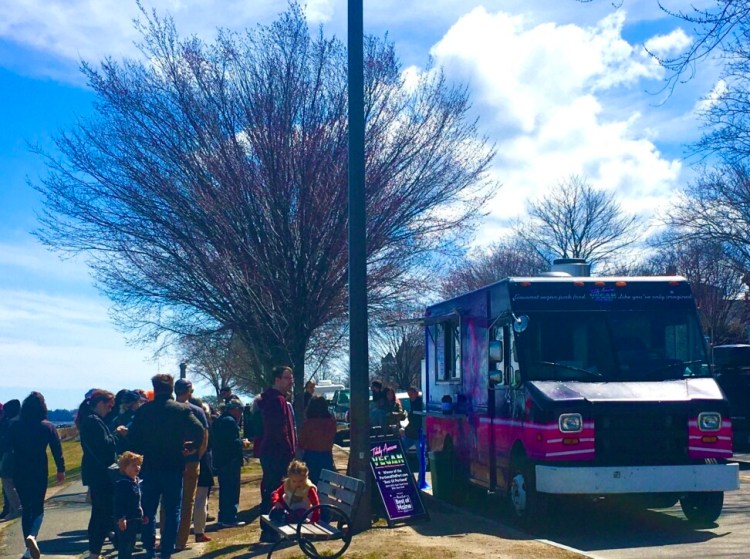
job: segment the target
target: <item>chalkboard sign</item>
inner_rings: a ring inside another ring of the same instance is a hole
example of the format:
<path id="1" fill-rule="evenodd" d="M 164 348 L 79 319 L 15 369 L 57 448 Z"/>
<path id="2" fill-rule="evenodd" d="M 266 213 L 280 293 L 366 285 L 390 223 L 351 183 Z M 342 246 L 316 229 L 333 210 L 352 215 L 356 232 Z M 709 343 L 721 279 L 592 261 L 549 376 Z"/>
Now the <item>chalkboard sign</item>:
<path id="1" fill-rule="evenodd" d="M 370 444 L 371 451 L 370 466 L 388 518 L 389 526 L 395 521 L 405 521 L 428 515 L 424 506 L 413 475 L 409 467 L 400 439 L 371 439 Z"/>

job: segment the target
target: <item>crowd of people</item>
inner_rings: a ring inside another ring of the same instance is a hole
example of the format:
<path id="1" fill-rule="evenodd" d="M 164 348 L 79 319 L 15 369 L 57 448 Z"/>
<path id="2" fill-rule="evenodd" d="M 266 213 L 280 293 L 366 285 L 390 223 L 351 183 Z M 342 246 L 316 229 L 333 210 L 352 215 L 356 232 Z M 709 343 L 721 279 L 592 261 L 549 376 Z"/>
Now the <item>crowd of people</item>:
<path id="1" fill-rule="evenodd" d="M 245 406 L 228 385 L 220 389 L 219 408 L 214 409 L 194 396 L 192 382 L 161 373 L 151 378 L 152 390 L 121 390 L 115 394 L 105 389 L 89 389 L 81 403 L 75 420 L 82 450 L 81 476 L 92 506 L 88 526 L 88 559 L 101 559 L 105 542 L 109 540 L 121 559 L 130 559 L 139 534 L 147 559 L 165 559 L 187 547 L 192 524 L 195 542 L 211 541 L 205 530 L 207 523 L 217 519 L 219 528 L 244 526 L 239 518 L 240 478 L 245 451 L 251 446 L 262 467 L 260 509 L 276 518 L 293 518 L 318 503 L 316 488 L 322 469 L 334 469 L 333 448 L 337 427 L 324 396 L 314 395 L 314 384 L 305 387 L 305 415 L 298 432 L 291 398 L 294 381 L 292 368 L 280 365 L 273 370 L 273 384 Z M 22 403 L 14 399 L 0 406 L 0 472 L 4 502 L 1 519 L 21 518 L 25 547 L 24 558 L 38 559 L 41 554 L 36 540 L 42 523 L 48 475 L 47 447 L 55 462 L 58 483 L 65 479 L 65 463 L 56 427 L 47 420 L 47 406 L 42 395 L 33 391 Z M 374 380 L 371 386 L 373 395 L 370 417 L 373 424 L 396 428 L 406 416 L 393 390 Z M 414 441 L 422 418 L 411 414 L 422 410 L 418 389 L 409 388 L 411 431 L 401 431 L 404 442 Z M 209 516 L 209 497 L 216 480 L 219 490 L 217 517 Z M 271 540 L 276 536 L 263 530 L 261 540 Z M 156 539 L 157 511 L 161 539 Z"/>

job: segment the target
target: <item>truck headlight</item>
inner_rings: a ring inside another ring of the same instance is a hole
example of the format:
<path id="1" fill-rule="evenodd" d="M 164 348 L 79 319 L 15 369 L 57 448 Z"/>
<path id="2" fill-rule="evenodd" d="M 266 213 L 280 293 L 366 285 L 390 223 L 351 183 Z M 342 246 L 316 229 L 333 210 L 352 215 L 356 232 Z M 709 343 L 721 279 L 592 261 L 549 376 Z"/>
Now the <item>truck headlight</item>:
<path id="1" fill-rule="evenodd" d="M 572 433 L 581 432 L 583 423 L 581 413 L 566 413 L 559 416 L 558 425 L 561 432 L 566 433 Z"/>
<path id="2" fill-rule="evenodd" d="M 704 431 L 716 431 L 720 430 L 722 422 L 721 414 L 717 412 L 701 412 L 698 416 L 698 424 L 699 430 Z"/>

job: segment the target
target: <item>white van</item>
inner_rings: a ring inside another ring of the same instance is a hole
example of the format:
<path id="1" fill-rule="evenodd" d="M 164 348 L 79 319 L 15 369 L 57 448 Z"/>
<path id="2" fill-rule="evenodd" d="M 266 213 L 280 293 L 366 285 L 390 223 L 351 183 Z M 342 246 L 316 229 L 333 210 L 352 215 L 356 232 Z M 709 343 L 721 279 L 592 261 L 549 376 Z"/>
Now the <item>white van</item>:
<path id="1" fill-rule="evenodd" d="M 330 379 L 325 379 L 316 383 L 315 393 L 313 394 L 325 397 L 329 402 L 332 400 L 334 394 L 337 390 L 341 390 L 345 388 L 344 384 L 334 383 Z"/>

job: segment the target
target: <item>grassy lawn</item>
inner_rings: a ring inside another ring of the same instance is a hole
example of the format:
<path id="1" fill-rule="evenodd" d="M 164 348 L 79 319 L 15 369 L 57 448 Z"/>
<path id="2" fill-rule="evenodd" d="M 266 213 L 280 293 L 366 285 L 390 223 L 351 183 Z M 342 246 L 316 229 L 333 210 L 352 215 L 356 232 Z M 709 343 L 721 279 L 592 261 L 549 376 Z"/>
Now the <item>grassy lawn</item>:
<path id="1" fill-rule="evenodd" d="M 83 454 L 81 444 L 77 438 L 71 438 L 62 441 L 62 446 L 66 469 L 66 477 L 71 477 L 80 475 L 81 462 Z M 48 455 L 48 485 L 53 486 L 56 482 L 56 466 L 48 447 L 47 453 Z"/>

